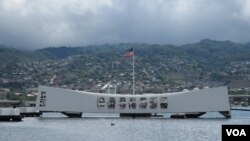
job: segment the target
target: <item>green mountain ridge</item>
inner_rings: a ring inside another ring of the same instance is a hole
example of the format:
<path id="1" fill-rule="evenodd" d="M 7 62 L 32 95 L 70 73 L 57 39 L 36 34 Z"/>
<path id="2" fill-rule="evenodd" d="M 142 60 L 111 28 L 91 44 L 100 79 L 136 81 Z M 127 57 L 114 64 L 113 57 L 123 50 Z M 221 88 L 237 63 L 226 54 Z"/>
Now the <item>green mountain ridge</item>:
<path id="1" fill-rule="evenodd" d="M 0 87 L 10 87 L 14 89 L 18 86 L 18 89 L 24 89 L 30 87 L 37 87 L 38 84 L 46 85 L 61 86 L 73 89 L 82 89 L 92 91 L 98 90 L 101 85 L 113 80 L 117 80 L 121 85 L 118 90 L 122 93 L 129 93 L 131 89 L 131 58 L 121 62 L 121 58 L 126 51 L 132 47 L 135 49 L 136 75 L 137 87 L 138 93 L 147 92 L 163 92 L 174 91 L 178 89 L 209 86 L 211 87 L 216 86 L 226 85 L 231 88 L 241 88 L 250 87 L 250 43 L 244 44 L 236 43 L 229 41 L 217 41 L 205 39 L 197 43 L 181 45 L 182 46 L 138 43 L 104 44 L 105 45 L 93 45 L 81 47 L 52 47 L 31 51 L 20 50 L 0 47 L 0 73 Z M 52 84 L 50 79 L 57 75 Z"/>
<path id="2" fill-rule="evenodd" d="M 138 44 L 132 43 L 114 44 L 94 45 L 90 46 L 78 47 L 68 47 L 64 46 L 60 47 L 50 47 L 41 49 L 34 51 L 24 50 L 20 50 L 12 48 L 9 48 L 5 46 L 0 46 L 0 56 L 2 61 L 0 63 L 7 62 L 11 61 L 21 61 L 29 59 L 61 59 L 65 58 L 69 56 L 77 55 L 85 53 L 99 54 L 126 51 L 127 48 L 133 47 L 137 50 L 136 55 L 150 54 L 154 53 L 155 54 L 175 55 L 196 57 L 205 59 L 209 59 L 211 58 L 220 60 L 225 58 L 230 60 L 244 60 L 250 58 L 250 43 L 244 44 L 235 43 L 230 41 L 219 41 L 204 39 L 199 42 L 191 44 L 187 44 L 179 46 L 169 45 L 145 44 L 146 43 Z M 10 60 L 6 62 L 7 61 L 4 60 Z"/>

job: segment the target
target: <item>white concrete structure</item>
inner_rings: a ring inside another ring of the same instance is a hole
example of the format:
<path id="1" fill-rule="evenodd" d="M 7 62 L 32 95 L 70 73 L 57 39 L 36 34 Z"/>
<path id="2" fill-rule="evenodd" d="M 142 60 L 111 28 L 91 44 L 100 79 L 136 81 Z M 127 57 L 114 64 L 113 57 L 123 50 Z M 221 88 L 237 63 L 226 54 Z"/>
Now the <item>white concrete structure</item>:
<path id="1" fill-rule="evenodd" d="M 41 114 L 37 109 L 36 107 L 16 107 L 19 109 L 20 113 L 20 115 L 22 115 L 24 117 L 36 117 L 41 115 Z"/>
<path id="2" fill-rule="evenodd" d="M 12 115 L 15 116 L 20 115 L 20 113 L 19 109 L 15 108 L 0 108 L 0 116 L 8 116 Z"/>
<path id="3" fill-rule="evenodd" d="M 21 121 L 22 117 L 21 118 L 20 112 L 18 108 L 0 108 L 0 121 Z"/>
<path id="4" fill-rule="evenodd" d="M 188 91 L 174 93 L 152 94 L 133 95 L 129 94 L 115 94 L 117 95 L 112 94 L 96 93 L 81 91 L 77 91 L 59 88 L 49 87 L 43 86 L 39 86 L 38 91 L 38 95 L 36 103 L 36 106 L 39 111 L 51 111 L 69 113 L 110 113 L 131 114 L 172 113 L 176 113 L 195 114 L 209 112 L 219 112 L 228 118 L 230 117 L 230 108 L 228 95 L 227 88 L 225 87 L 209 88 L 200 90 Z"/>

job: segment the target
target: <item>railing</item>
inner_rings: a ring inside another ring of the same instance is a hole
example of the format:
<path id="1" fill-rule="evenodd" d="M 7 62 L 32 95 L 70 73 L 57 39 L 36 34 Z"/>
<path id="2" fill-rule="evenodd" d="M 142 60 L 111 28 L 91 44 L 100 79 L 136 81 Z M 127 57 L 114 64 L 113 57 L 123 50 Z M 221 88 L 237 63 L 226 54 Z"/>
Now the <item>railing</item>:
<path id="1" fill-rule="evenodd" d="M 243 107 L 231 107 L 231 110 L 246 111 L 250 111 L 250 107 L 245 107 L 247 108 Z"/>

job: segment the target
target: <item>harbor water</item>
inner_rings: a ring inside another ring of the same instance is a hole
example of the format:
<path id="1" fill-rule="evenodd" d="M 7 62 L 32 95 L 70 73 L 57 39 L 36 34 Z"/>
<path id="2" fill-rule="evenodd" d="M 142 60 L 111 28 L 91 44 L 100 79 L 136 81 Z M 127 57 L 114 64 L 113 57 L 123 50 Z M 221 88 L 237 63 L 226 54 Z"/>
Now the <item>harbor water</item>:
<path id="1" fill-rule="evenodd" d="M 198 119 L 171 119 L 167 117 L 170 115 L 164 115 L 164 118 L 160 117 L 142 118 L 119 118 L 114 115 L 95 115 L 87 114 L 82 118 L 68 118 L 60 114 L 54 113 L 45 113 L 42 117 L 24 118 L 22 122 L 0 122 L 0 141 L 56 141 L 54 140 L 63 141 L 95 141 L 99 140 L 104 141 L 164 141 L 168 140 L 171 141 L 187 140 L 185 141 L 216 141 L 221 140 L 221 124 L 250 124 L 250 111 L 232 111 L 232 119 L 224 119 L 220 114 L 212 113 L 207 114 Z"/>

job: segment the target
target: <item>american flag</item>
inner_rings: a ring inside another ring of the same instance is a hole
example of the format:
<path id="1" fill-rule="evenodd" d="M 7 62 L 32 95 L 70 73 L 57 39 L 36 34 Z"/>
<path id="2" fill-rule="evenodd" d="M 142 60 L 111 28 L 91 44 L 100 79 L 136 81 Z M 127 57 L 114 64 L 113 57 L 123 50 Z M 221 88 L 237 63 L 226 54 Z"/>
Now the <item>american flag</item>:
<path id="1" fill-rule="evenodd" d="M 121 60 L 125 60 L 125 59 L 133 56 L 134 54 L 133 48 L 129 49 L 122 57 Z"/>

